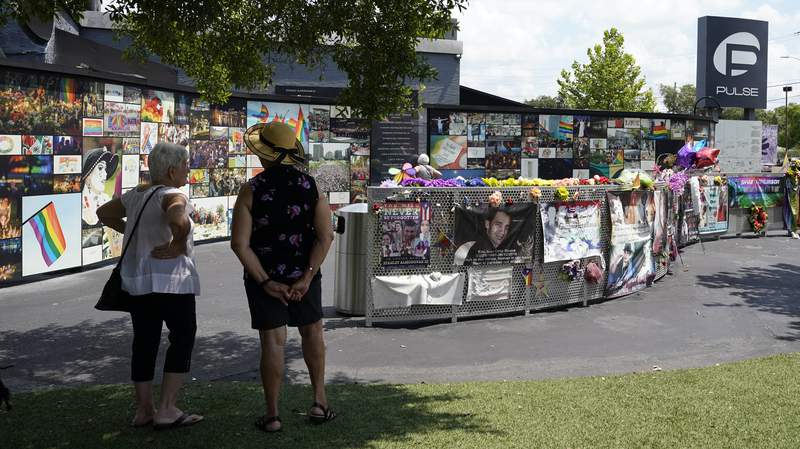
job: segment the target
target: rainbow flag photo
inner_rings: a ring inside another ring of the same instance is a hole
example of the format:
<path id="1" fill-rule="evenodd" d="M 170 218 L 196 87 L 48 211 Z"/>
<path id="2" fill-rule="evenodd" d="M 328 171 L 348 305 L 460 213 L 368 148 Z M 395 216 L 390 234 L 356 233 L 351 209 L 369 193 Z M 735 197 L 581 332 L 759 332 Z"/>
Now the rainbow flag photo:
<path id="1" fill-rule="evenodd" d="M 655 125 L 652 129 L 652 139 L 657 140 L 665 140 L 669 137 L 669 132 L 666 127 L 667 126 L 661 125 Z"/>
<path id="2" fill-rule="evenodd" d="M 66 240 L 62 231 L 61 225 L 55 209 L 55 205 L 52 201 L 28 219 L 25 223 L 29 224 L 34 233 L 35 237 L 39 244 L 44 262 L 49 267 L 64 254 L 67 247 Z"/>

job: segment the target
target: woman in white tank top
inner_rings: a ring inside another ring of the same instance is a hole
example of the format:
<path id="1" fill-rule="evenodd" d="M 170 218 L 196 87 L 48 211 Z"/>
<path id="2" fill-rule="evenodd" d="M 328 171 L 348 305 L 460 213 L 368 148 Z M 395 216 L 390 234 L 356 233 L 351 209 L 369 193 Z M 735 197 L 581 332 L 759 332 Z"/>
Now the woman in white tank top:
<path id="1" fill-rule="evenodd" d="M 124 242 L 131 241 L 121 265 L 122 288 L 133 296 L 135 301 L 131 313 L 134 335 L 132 350 L 132 379 L 136 393 L 137 407 L 132 423 L 134 427 L 152 426 L 157 430 L 194 424 L 202 420 L 202 416 L 184 412 L 176 407 L 177 396 L 190 365 L 196 330 L 195 295 L 199 294 L 199 279 L 192 253 L 193 245 L 192 234 L 191 205 L 186 195 L 178 189 L 188 183 L 189 155 L 185 147 L 167 143 L 158 143 L 149 155 L 149 165 L 152 184 L 140 186 L 106 203 L 97 210 L 97 215 L 104 225 L 124 234 Z M 156 411 L 153 401 L 153 377 L 163 323 L 169 328 L 170 345 L 165 360 L 159 407 Z M 141 212 L 141 219 L 134 234 L 133 226 Z"/>

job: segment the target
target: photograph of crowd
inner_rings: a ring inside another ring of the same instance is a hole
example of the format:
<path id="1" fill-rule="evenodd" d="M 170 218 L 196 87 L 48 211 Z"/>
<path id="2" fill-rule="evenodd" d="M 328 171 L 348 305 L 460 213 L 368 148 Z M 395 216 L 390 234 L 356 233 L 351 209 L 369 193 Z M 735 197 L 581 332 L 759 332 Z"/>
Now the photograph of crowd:
<path id="1" fill-rule="evenodd" d="M 190 168 L 222 168 L 227 167 L 227 163 L 228 145 L 227 141 L 197 140 L 189 140 Z"/>
<path id="2" fill-rule="evenodd" d="M 226 168 L 222 169 L 208 169 L 209 187 L 208 196 L 233 196 L 237 195 L 242 185 L 246 180 L 246 169 L 231 169 Z"/>
<path id="3" fill-rule="evenodd" d="M 193 210 L 190 215 L 195 225 L 194 232 L 194 236 L 195 240 L 199 240 L 224 237 L 228 235 L 227 217 L 228 201 L 228 197 L 210 197 L 191 200 Z"/>

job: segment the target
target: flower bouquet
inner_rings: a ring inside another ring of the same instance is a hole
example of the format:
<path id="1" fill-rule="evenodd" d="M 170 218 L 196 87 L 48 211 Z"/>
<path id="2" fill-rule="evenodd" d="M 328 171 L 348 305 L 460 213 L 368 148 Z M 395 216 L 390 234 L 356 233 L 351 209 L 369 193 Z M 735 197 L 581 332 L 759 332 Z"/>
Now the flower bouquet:
<path id="1" fill-rule="evenodd" d="M 767 212 L 765 211 L 763 207 L 756 205 L 752 205 L 750 209 L 749 216 L 749 221 L 752 227 L 754 233 L 758 235 L 763 235 L 765 232 L 767 224 L 768 216 Z"/>

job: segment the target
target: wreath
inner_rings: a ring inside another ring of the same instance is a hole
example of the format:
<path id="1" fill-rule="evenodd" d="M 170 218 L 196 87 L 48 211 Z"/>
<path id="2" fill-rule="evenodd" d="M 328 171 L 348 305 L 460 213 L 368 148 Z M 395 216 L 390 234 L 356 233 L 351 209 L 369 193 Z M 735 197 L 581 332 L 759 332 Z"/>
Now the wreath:
<path id="1" fill-rule="evenodd" d="M 763 234 L 765 231 L 768 219 L 768 215 L 762 206 L 755 205 L 750 206 L 749 221 L 755 234 Z"/>

